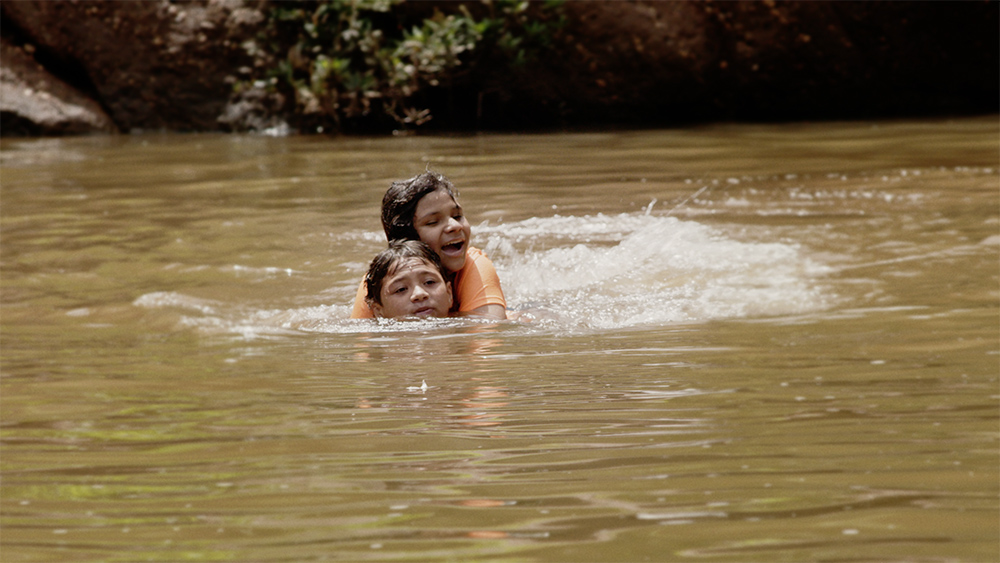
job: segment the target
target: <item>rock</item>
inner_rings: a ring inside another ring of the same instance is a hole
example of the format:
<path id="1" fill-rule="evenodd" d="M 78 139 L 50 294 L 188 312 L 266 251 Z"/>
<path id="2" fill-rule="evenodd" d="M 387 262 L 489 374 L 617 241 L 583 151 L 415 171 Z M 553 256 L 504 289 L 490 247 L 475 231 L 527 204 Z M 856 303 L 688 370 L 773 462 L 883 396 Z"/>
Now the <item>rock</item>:
<path id="1" fill-rule="evenodd" d="M 1000 19 L 997 1 L 934 2 L 786 1 L 733 2 L 624 0 L 565 2 L 565 26 L 551 37 L 547 53 L 516 71 L 498 63 L 465 70 L 445 87 L 422 89 L 420 103 L 434 114 L 429 127 L 440 129 L 483 128 L 527 128 L 608 124 L 655 126 L 702 121 L 844 119 L 996 112 L 1000 109 Z M 49 98 L 65 100 L 64 113 L 76 112 L 67 108 L 103 109 L 118 130 L 218 131 L 285 130 L 285 123 L 308 123 L 292 113 L 292 98 L 276 95 L 264 80 L 277 63 L 254 42 L 271 4 L 263 0 L 122 1 L 104 0 L 23 0 L 0 2 L 4 40 L 14 47 L 34 45 L 34 57 L 51 76 L 28 82 L 17 54 L 3 56 L 3 99 L 4 135 L 22 132 L 34 134 L 102 130 L 107 124 L 96 120 L 85 126 L 71 124 L 28 111 L 28 100 L 39 110 Z M 460 9 L 459 2 L 408 2 L 394 8 L 402 22 Z M 469 1 L 471 11 L 485 13 L 489 6 Z"/>
<path id="2" fill-rule="evenodd" d="M 496 92 L 482 119 L 496 111 L 498 122 L 551 123 L 604 123 L 667 124 L 692 121 L 837 119 L 997 112 L 1000 108 L 1000 20 L 997 2 L 914 2 L 800 1 L 722 2 L 700 1 L 589 1 L 565 3 L 566 24 L 549 55 L 521 77 L 484 76 L 480 91 Z"/>
<path id="3" fill-rule="evenodd" d="M 220 129 L 217 120 L 232 92 L 232 86 L 224 79 L 234 69 L 252 62 L 240 44 L 252 36 L 263 16 L 249 4 L 238 0 L 207 0 L 177 3 L 161 0 L 136 2 L 23 0 L 0 4 L 6 28 L 14 28 L 18 36 L 36 46 L 40 58 L 45 57 L 50 68 L 59 68 L 63 74 L 74 77 L 80 90 L 92 90 L 117 126 L 122 131 L 144 130 L 201 131 Z"/>
<path id="4" fill-rule="evenodd" d="M 291 132 L 291 128 L 281 115 L 282 99 L 279 95 L 269 93 L 263 88 L 259 86 L 253 86 L 232 97 L 217 120 L 222 127 L 229 131 L 253 131 L 275 136 L 285 136 Z"/>
<path id="5" fill-rule="evenodd" d="M 28 54 L 20 48 L 0 39 L 0 135 L 51 135 L 117 132 L 117 128 L 97 102 L 49 73 Z"/>

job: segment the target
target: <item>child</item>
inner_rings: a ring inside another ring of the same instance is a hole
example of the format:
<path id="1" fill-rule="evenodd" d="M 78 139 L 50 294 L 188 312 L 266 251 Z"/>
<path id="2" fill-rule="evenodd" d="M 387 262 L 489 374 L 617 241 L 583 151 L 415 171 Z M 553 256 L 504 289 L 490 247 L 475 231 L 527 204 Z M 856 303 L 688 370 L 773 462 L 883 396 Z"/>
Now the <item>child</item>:
<path id="1" fill-rule="evenodd" d="M 457 201 L 453 185 L 443 176 L 430 172 L 426 172 L 408 180 L 393 182 L 382 200 L 382 224 L 388 240 L 418 240 L 427 244 L 438 256 L 452 283 L 454 302 L 450 312 L 454 315 L 471 315 L 497 319 L 506 319 L 506 304 L 497 274 L 491 262 L 482 251 L 470 246 L 471 228 Z M 365 289 L 363 284 L 358 291 L 350 318 L 370 318 L 375 314 L 365 300 Z"/>
<path id="2" fill-rule="evenodd" d="M 451 283 L 445 280 L 446 273 L 436 253 L 427 245 L 418 241 L 397 241 L 390 242 L 389 247 L 378 254 L 372 261 L 364 281 L 366 292 L 366 302 L 376 317 L 386 318 L 405 317 L 447 317 L 453 303 Z"/>

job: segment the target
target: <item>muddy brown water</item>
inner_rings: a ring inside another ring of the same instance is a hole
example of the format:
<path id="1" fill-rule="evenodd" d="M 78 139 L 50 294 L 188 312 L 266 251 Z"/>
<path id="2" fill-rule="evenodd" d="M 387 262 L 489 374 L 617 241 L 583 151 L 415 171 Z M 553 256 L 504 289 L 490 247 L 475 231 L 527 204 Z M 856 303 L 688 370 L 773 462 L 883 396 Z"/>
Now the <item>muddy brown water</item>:
<path id="1" fill-rule="evenodd" d="M 180 135 L 11 140 L 0 142 L 0 349 L 2 557 L 4 561 L 952 561 L 985 562 L 1000 558 L 1000 408 L 1000 125 L 989 118 L 824 124 L 724 125 L 678 130 L 438 137 L 343 138 Z M 383 246 L 377 208 L 387 184 L 428 167 L 454 180 L 473 227 L 473 241 L 494 259 L 510 303 L 528 321 L 349 322 L 349 305 L 367 261 Z"/>

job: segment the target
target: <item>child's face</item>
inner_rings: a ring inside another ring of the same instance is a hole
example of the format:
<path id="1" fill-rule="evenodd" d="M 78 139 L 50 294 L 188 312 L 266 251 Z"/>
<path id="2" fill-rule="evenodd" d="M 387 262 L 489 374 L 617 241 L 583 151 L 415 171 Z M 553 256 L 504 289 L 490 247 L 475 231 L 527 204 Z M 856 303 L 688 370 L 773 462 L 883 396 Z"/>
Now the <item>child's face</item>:
<path id="1" fill-rule="evenodd" d="M 391 318 L 408 316 L 427 317 L 447 317 L 452 304 L 452 295 L 451 284 L 445 281 L 436 267 L 432 264 L 419 258 L 408 258 L 401 261 L 392 273 L 383 280 L 380 296 L 381 304 L 376 303 L 372 304 L 373 313 L 378 317 Z"/>
<path id="2" fill-rule="evenodd" d="M 426 195 L 420 199 L 416 207 L 413 224 L 418 236 L 440 256 L 442 264 L 449 272 L 456 272 L 461 270 L 465 263 L 468 246 L 471 235 L 471 226 L 464 216 L 461 206 L 442 188 Z"/>

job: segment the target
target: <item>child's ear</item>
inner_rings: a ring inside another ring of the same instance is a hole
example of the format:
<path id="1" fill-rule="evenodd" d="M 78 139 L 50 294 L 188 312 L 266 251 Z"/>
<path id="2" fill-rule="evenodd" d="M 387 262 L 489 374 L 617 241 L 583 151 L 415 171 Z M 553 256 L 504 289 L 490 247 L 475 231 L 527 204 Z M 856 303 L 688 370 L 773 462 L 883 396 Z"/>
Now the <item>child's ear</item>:
<path id="1" fill-rule="evenodd" d="M 452 288 L 452 284 L 450 281 L 446 281 L 447 292 L 448 298 L 448 309 L 450 310 L 454 304 Z"/>
<path id="2" fill-rule="evenodd" d="M 369 301 L 368 304 L 373 313 L 373 316 L 377 318 L 383 318 L 383 309 L 382 305 L 378 303 L 373 301 Z"/>

